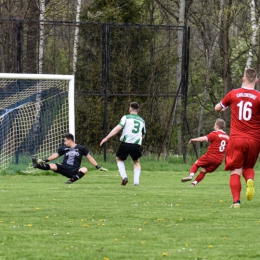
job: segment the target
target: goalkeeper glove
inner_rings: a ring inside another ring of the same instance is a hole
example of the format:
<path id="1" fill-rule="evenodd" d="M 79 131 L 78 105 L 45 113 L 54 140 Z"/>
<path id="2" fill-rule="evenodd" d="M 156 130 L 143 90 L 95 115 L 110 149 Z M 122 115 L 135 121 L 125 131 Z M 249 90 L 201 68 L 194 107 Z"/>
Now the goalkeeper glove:
<path id="1" fill-rule="evenodd" d="M 49 162 L 49 160 L 47 159 L 39 159 L 36 161 L 40 164 L 43 164 Z"/>
<path id="2" fill-rule="evenodd" d="M 96 168 L 96 169 L 100 171 L 104 171 L 107 172 L 109 170 L 105 168 L 104 168 L 101 166 L 97 165 Z"/>

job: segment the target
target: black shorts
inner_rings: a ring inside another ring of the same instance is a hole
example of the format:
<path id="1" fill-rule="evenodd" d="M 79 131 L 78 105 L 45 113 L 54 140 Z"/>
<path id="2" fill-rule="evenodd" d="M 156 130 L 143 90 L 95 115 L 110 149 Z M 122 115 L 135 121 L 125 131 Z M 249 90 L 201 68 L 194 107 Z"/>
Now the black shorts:
<path id="1" fill-rule="evenodd" d="M 116 153 L 116 156 L 123 161 L 127 159 L 128 155 L 130 155 L 133 161 L 135 161 L 139 159 L 142 155 L 142 151 L 141 146 L 137 144 L 133 144 L 122 142 L 121 143 Z"/>
<path id="2" fill-rule="evenodd" d="M 78 173 L 78 170 L 81 168 L 77 168 L 62 164 L 56 164 L 57 168 L 58 169 L 54 172 L 60 173 L 60 174 L 69 178 L 70 178 L 74 177 L 72 176 Z"/>

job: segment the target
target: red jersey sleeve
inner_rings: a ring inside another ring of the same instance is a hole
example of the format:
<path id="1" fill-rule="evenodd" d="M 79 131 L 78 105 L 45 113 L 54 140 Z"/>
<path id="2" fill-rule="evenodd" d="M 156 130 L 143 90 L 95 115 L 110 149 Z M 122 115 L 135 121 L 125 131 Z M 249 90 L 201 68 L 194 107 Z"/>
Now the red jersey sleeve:
<path id="1" fill-rule="evenodd" d="M 215 139 L 216 135 L 214 132 L 209 133 L 208 135 L 206 135 L 208 143 L 209 142 L 211 142 Z"/>
<path id="2" fill-rule="evenodd" d="M 220 105 L 224 108 L 228 108 L 226 107 L 230 106 L 231 102 L 232 91 L 231 91 L 221 100 Z"/>

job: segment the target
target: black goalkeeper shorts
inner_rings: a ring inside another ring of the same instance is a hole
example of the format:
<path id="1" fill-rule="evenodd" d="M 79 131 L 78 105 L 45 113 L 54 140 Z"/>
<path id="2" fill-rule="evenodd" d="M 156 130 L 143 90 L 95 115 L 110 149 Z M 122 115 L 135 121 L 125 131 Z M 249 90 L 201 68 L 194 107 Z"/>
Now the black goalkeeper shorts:
<path id="1" fill-rule="evenodd" d="M 62 164 L 56 164 L 57 168 L 57 170 L 55 172 L 59 173 L 64 176 L 70 178 L 74 177 L 72 176 L 78 173 L 78 170 L 81 168 L 75 167 L 77 168 L 69 166 Z"/>
<path id="2" fill-rule="evenodd" d="M 142 155 L 142 151 L 141 146 L 137 144 L 133 144 L 122 142 L 121 143 L 116 153 L 116 156 L 123 161 L 127 159 L 128 155 L 130 155 L 133 161 L 137 161 Z"/>

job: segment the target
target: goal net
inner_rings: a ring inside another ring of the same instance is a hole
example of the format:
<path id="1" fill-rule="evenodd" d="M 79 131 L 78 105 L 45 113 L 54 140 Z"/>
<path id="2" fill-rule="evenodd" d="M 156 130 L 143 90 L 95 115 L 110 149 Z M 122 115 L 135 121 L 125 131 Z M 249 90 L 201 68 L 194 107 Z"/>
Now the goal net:
<path id="1" fill-rule="evenodd" d="M 68 75 L 27 74 L 12 74 L 0 73 L 0 171 L 12 172 L 16 172 L 27 169 L 31 163 L 31 157 L 34 155 L 41 158 L 48 157 L 51 153 L 55 152 L 62 143 L 62 134 L 69 132 L 75 135 L 74 100 L 74 76 Z"/>

